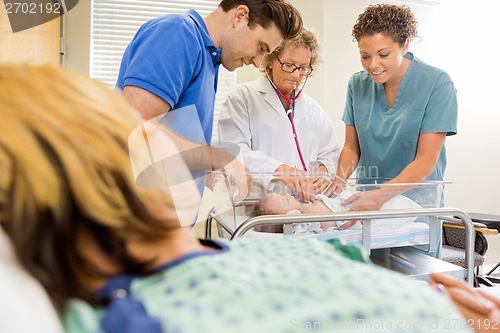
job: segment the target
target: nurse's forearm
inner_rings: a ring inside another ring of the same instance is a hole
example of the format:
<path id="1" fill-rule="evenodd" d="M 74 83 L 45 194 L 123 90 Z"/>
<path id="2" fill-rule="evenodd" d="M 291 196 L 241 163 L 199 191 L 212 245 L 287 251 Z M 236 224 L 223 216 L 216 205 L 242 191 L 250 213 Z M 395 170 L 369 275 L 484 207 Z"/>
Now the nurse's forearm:
<path id="1" fill-rule="evenodd" d="M 357 133 L 356 128 L 352 126 L 346 125 L 345 130 L 345 141 L 344 146 L 341 152 L 339 160 L 339 166 L 337 172 L 337 176 L 344 180 L 347 180 L 357 167 L 359 160 L 361 152 Z"/>
<path id="2" fill-rule="evenodd" d="M 403 184 L 419 183 L 428 177 L 432 172 L 435 163 L 429 160 L 419 159 L 420 160 L 415 160 L 411 163 L 397 176 L 386 183 L 387 184 L 400 184 L 397 186 L 381 186 L 379 189 L 367 192 L 367 194 L 380 203 L 380 206 L 391 198 L 415 188 L 415 185 L 408 185 L 404 186 Z"/>
<path id="3" fill-rule="evenodd" d="M 417 151 L 414 161 L 409 164 L 400 174 L 390 181 L 392 183 L 398 183 L 419 182 L 425 179 L 430 175 L 431 175 L 438 160 L 447 133 L 427 133 L 419 135 L 419 139 Z"/>
<path id="4" fill-rule="evenodd" d="M 340 155 L 338 168 L 337 172 L 337 176 L 345 180 L 353 173 L 357 166 L 359 161 L 359 153 L 355 151 L 348 147 L 344 147 Z"/>
<path id="5" fill-rule="evenodd" d="M 435 161 L 431 159 L 422 158 L 415 160 L 411 163 L 397 176 L 387 183 L 410 183 L 419 182 L 424 180 L 431 174 L 433 170 L 435 165 Z"/>

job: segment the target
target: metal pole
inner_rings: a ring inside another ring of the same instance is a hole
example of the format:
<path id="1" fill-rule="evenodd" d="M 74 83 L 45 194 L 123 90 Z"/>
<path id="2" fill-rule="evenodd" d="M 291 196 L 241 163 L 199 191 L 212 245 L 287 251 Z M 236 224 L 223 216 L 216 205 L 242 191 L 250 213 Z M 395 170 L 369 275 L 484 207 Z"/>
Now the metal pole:
<path id="1" fill-rule="evenodd" d="M 231 239 L 238 238 L 254 227 L 261 225 L 276 224 L 287 225 L 285 224 L 316 222 L 332 221 L 353 220 L 382 219 L 385 218 L 410 217 L 427 216 L 433 217 L 446 216 L 453 216 L 462 220 L 465 226 L 466 238 L 465 260 L 466 264 L 466 278 L 469 285 L 473 286 L 474 256 L 474 251 L 473 247 L 474 241 L 474 233 L 472 220 L 464 211 L 454 208 L 431 208 L 427 209 L 401 210 L 369 211 L 344 212 L 332 213 L 311 214 L 289 215 L 284 214 L 276 215 L 264 215 L 251 218 L 241 224 L 234 232 Z"/>

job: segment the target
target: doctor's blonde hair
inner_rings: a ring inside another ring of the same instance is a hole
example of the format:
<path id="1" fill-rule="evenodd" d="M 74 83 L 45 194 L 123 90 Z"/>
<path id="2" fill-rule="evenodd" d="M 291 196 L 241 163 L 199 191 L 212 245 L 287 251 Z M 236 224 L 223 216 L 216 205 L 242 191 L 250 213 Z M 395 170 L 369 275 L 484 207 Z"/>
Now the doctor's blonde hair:
<path id="1" fill-rule="evenodd" d="M 319 42 L 316 36 L 313 32 L 309 30 L 304 28 L 298 36 L 293 39 L 285 40 L 279 45 L 269 54 L 264 57 L 262 61 L 261 65 L 259 69 L 266 77 L 267 72 L 267 75 L 272 78 L 272 70 L 268 65 L 279 57 L 287 47 L 296 48 L 303 47 L 309 50 L 311 54 L 311 58 L 309 66 L 315 70 L 321 61 L 321 57 L 320 46 Z"/>
<path id="2" fill-rule="evenodd" d="M 0 224 L 11 240 L 21 264 L 44 286 L 57 309 L 62 310 L 70 297 L 79 297 L 91 302 L 96 302 L 91 293 L 81 285 L 81 274 L 104 277 L 110 274 L 95 267 L 83 253 L 79 236 L 83 232 L 91 237 L 101 252 L 124 271 L 135 272 L 143 270 L 147 264 L 131 257 L 125 247 L 128 240 L 155 240 L 178 228 L 173 205 L 168 196 L 159 196 L 164 204 L 172 210 L 172 219 L 159 218 L 148 198 L 156 192 L 139 188 L 133 179 L 127 145 L 128 134 L 140 124 L 140 118 L 131 111 L 125 100 L 102 84 L 77 73 L 55 67 L 54 66 L 0 66 Z"/>

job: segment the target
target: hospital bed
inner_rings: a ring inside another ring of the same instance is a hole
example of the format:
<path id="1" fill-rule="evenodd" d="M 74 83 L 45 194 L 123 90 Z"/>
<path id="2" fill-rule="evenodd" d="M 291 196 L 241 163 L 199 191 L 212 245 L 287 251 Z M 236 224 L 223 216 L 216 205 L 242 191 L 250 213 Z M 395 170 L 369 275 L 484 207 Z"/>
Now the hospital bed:
<path id="1" fill-rule="evenodd" d="M 293 234 L 294 226 L 318 222 L 333 221 L 362 220 L 362 229 L 356 230 L 335 231 L 295 236 L 312 237 L 323 239 L 341 238 L 347 244 L 362 246 L 369 253 L 374 251 L 373 257 L 385 262 L 385 266 L 392 266 L 394 262 L 387 263 L 388 259 L 412 263 L 408 256 L 415 255 L 421 266 L 426 262 L 433 262 L 429 269 L 453 272 L 456 277 L 465 278 L 472 286 L 473 278 L 473 225 L 469 216 L 464 212 L 455 208 L 440 208 L 444 187 L 448 182 L 431 181 L 409 184 L 385 184 L 385 179 L 371 178 L 362 180 L 350 179 L 344 186 L 354 192 L 361 192 L 390 187 L 400 194 L 418 204 L 410 208 L 356 212 L 340 212 L 308 214 L 257 215 L 255 207 L 261 198 L 268 193 L 288 194 L 287 188 L 277 180 L 285 175 L 261 173 L 252 173 L 252 183 L 249 195 L 241 200 L 233 200 L 238 195 L 231 181 L 232 176 L 216 171 L 212 176 L 213 182 L 212 187 L 216 202 L 208 215 L 205 232 L 206 238 L 213 238 L 213 229 L 217 229 L 218 237 L 233 239 L 239 237 L 257 238 L 270 237 L 282 237 L 287 234 Z M 452 216 L 462 221 L 466 231 L 466 269 L 440 261 L 428 255 L 423 255 L 422 251 L 432 253 L 436 251 L 440 228 L 439 218 Z M 333 176 L 329 174 L 315 174 L 310 177 L 324 177 L 332 180 Z M 401 269 L 411 275 L 426 275 L 420 273 L 410 274 L 411 268 L 406 267 Z M 416 248 L 420 251 L 408 251 L 408 247 Z M 406 223 L 391 223 L 391 221 L 406 221 Z M 417 271 L 420 267 L 414 267 Z"/>

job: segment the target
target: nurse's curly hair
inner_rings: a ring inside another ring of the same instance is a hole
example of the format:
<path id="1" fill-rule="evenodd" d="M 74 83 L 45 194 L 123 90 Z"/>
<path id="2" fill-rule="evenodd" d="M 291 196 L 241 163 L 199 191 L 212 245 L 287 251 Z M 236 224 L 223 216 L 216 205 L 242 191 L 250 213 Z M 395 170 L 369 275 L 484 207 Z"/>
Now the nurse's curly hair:
<path id="1" fill-rule="evenodd" d="M 418 37 L 417 21 L 409 7 L 404 5 L 380 4 L 367 7 L 364 12 L 359 15 L 357 20 L 353 27 L 352 32 L 353 40 L 359 42 L 361 37 L 378 33 L 382 33 L 392 37 L 400 46 L 404 45 L 406 41 L 410 42 L 416 37 Z"/>
<path id="2" fill-rule="evenodd" d="M 321 60 L 320 44 L 315 34 L 311 31 L 304 28 L 298 36 L 291 40 L 285 40 L 274 49 L 271 53 L 266 55 L 263 59 L 261 65 L 259 69 L 264 75 L 268 75 L 272 78 L 272 71 L 269 65 L 271 63 L 281 55 L 286 47 L 290 47 L 294 48 L 305 47 L 310 51 L 311 57 L 309 65 L 313 70 L 318 67 Z"/>

